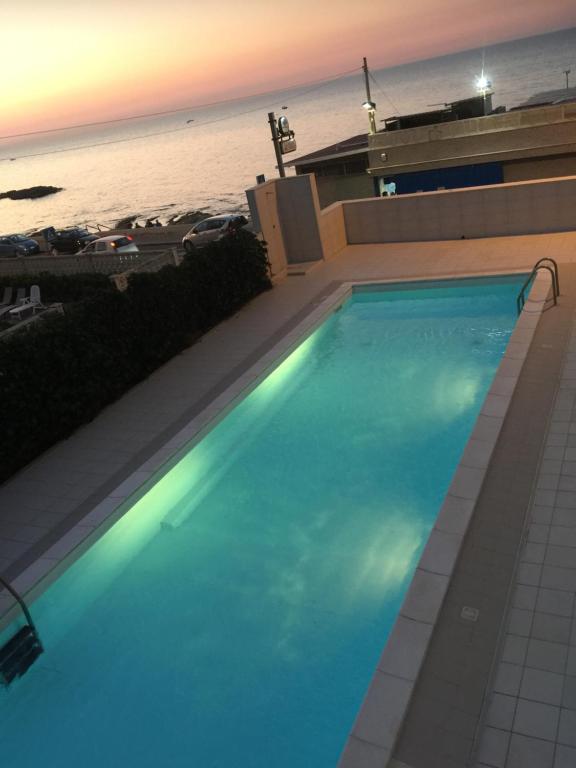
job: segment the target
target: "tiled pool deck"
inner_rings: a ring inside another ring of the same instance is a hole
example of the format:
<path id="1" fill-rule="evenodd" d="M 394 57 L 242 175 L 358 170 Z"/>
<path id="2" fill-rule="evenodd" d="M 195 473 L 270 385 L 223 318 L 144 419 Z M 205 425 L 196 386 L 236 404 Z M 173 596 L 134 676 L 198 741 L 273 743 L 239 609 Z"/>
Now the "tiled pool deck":
<path id="1" fill-rule="evenodd" d="M 205 336 L 203 340 L 163 367 L 69 439 L 57 445 L 0 488 L 0 573 L 12 581 L 36 563 L 39 576 L 59 560 L 59 547 L 71 544 L 69 531 L 166 444 L 202 412 L 216 414 L 215 400 L 232 382 L 241 376 L 342 282 L 441 277 L 526 270 L 541 256 L 552 256 L 561 265 L 576 261 L 576 233 L 482 240 L 350 247 L 336 258 L 311 270 L 306 276 L 291 277 Z M 525 635 L 511 629 L 503 649 L 503 674 L 518 676 L 518 688 L 499 693 L 488 712 L 489 727 L 482 733 L 477 765 L 501 766 L 532 765 L 514 757 L 529 737 L 537 739 L 536 747 L 560 740 L 555 762 L 531 763 L 558 768 L 571 741 L 562 742 L 562 733 L 568 733 L 570 717 L 576 718 L 568 703 L 571 691 L 569 640 L 576 642 L 576 630 L 565 633 L 566 622 L 539 618 L 546 613 L 571 622 L 571 616 L 543 609 L 540 594 L 576 589 L 566 558 L 576 567 L 576 550 L 567 545 L 567 504 L 576 491 L 570 484 L 570 419 L 564 419 L 562 428 L 550 434 L 549 449 L 563 458 L 544 457 L 536 515 L 549 507 L 549 521 L 535 520 L 526 551 L 542 553 L 542 560 L 522 563 L 518 571 L 520 587 L 514 598 L 513 616 L 522 615 Z M 418 710 L 418 688 L 392 761 L 413 768 L 466 766 L 474 746 L 484 710 L 451 715 L 462 727 L 445 720 L 442 726 L 428 722 Z M 521 419 L 533 425 L 532 454 L 538 456 L 548 416 L 546 405 L 532 413 L 534 397 L 517 396 Z M 513 469 L 499 479 L 501 489 L 511 497 L 511 480 L 521 481 L 524 495 L 530 496 L 533 473 L 522 475 L 515 456 L 496 455 L 489 469 L 502 468 L 512 459 Z M 528 693 L 535 690 L 534 671 L 567 678 L 559 701 L 531 699 Z M 487 577 L 482 598 L 485 613 L 490 613 L 491 593 L 500 606 L 493 613 L 492 641 L 497 639 L 504 581 L 491 584 Z M 528 499 L 516 494 L 517 524 L 506 547 L 507 567 L 512 570 Z M 532 663 L 551 642 L 565 647 L 563 670 Z M 541 375 L 531 388 L 549 402 L 556 390 L 556 379 L 538 360 L 535 364 Z M 493 655 L 493 645 L 490 660 L 475 667 L 475 700 L 483 700 Z M 564 338 L 560 332 L 541 344 L 544 359 L 554 353 L 560 360 L 565 348 Z M 548 719 L 556 718 L 556 730 L 527 732 L 533 722 L 537 730 L 545 716 L 536 707 L 545 707 Z M 558 626 L 556 639 L 539 637 L 543 626 Z M 429 732 L 444 734 L 431 757 Z M 437 663 L 445 649 L 434 643 L 428 658 Z M 493 495 L 492 507 L 499 507 L 493 523 L 505 524 L 503 511 Z M 456 686 L 458 695 L 467 688 L 464 669 Z M 460 750 L 446 747 L 449 740 L 460 743 Z M 478 638 L 478 654 L 489 646 Z M 495 722 L 494 708 L 502 710 L 500 719 Z M 559 404 L 569 402 L 562 389 Z M 8 602 L 0 600 L 0 615 Z M 576 297 L 576 280 L 569 282 Z M 576 379 L 570 403 L 576 398 Z M 459 597 L 447 606 L 460 605 Z M 522 441 L 514 450 L 522 452 Z"/>

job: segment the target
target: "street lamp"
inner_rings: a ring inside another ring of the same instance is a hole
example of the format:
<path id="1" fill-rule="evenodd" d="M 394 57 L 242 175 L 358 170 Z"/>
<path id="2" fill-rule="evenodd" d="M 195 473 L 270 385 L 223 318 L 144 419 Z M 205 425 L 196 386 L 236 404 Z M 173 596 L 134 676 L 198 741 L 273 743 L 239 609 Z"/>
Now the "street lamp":
<path id="1" fill-rule="evenodd" d="M 366 94 L 366 100 L 362 105 L 363 108 L 367 110 L 368 114 L 370 129 L 370 134 L 374 134 L 377 132 L 375 115 L 376 105 L 371 99 L 369 79 L 369 72 L 366 58 L 364 56 L 363 61 L 363 68 L 365 80 Z"/>

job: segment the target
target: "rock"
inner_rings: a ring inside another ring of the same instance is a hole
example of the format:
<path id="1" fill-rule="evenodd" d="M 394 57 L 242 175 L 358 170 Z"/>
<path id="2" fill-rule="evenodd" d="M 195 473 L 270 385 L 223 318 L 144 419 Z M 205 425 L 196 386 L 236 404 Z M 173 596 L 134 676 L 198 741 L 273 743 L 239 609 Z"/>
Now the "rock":
<path id="1" fill-rule="evenodd" d="M 130 216 L 120 219 L 115 225 L 115 229 L 129 229 L 133 228 L 135 222 L 138 216 L 134 215 Z"/>
<path id="2" fill-rule="evenodd" d="M 193 225 L 204 219 L 213 215 L 211 212 L 194 211 L 183 214 L 171 216 L 167 223 L 170 224 L 186 224 Z"/>
<path id="3" fill-rule="evenodd" d="M 7 192 L 0 193 L 0 199 L 10 199 L 14 200 L 29 199 L 34 199 L 57 193 L 58 192 L 64 190 L 62 188 L 51 186 L 34 186 L 34 187 L 17 190 L 11 190 Z"/>

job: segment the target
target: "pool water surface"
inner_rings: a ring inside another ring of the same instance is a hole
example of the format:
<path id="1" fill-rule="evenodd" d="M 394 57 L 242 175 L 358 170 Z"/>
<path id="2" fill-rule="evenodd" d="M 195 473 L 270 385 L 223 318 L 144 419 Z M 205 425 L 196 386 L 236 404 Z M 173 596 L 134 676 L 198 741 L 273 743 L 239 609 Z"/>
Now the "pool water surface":
<path id="1" fill-rule="evenodd" d="M 321 768 L 335 766 L 410 582 L 414 570 L 515 323 L 515 298 L 524 276 L 357 291 L 186 455 L 32 605 L 32 611 L 46 650 L 27 674 L 0 695 L 0 741 L 3 768 L 27 768 L 41 764 L 62 768 L 131 767 Z"/>

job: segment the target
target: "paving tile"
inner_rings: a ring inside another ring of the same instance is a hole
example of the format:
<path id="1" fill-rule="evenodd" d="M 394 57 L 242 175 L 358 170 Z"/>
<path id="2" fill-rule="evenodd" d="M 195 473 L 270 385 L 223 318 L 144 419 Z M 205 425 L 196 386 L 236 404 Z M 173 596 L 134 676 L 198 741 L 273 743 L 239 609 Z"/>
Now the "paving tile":
<path id="1" fill-rule="evenodd" d="M 512 734 L 510 741 L 509 750 L 506 768 L 553 768 L 554 748 L 554 743 L 516 734 Z"/>
<path id="2" fill-rule="evenodd" d="M 501 659 L 505 662 L 522 665 L 524 662 L 526 655 L 528 643 L 528 638 L 510 634 L 507 634 L 505 638 Z"/>
<path id="3" fill-rule="evenodd" d="M 511 608 L 508 615 L 508 633 L 515 634 L 526 637 L 530 634 L 534 612 L 522 609 Z M 569 593 L 561 593 L 565 595 Z"/>
<path id="4" fill-rule="evenodd" d="M 528 645 L 528 649 L 526 659 L 526 665 L 533 668 L 559 673 L 563 673 L 568 653 L 568 646 L 546 641 L 531 639 Z"/>
<path id="5" fill-rule="evenodd" d="M 553 508 L 552 521 L 552 525 L 559 525 L 569 527 L 576 526 L 576 510 L 569 509 Z"/>
<path id="6" fill-rule="evenodd" d="M 531 636 L 536 639 L 545 640 L 558 643 L 568 644 L 570 640 L 572 622 L 570 618 L 550 614 L 535 612 L 531 633 Z"/>
<path id="7" fill-rule="evenodd" d="M 523 674 L 520 690 L 520 698 L 558 706 L 562 703 L 564 677 L 560 674 L 536 669 L 526 668 Z"/>
<path id="8" fill-rule="evenodd" d="M 348 741 L 338 764 L 338 768 L 382 768 L 382 766 L 389 764 L 388 760 L 391 754 L 390 750 L 379 746 L 362 741 L 351 735 Z"/>
<path id="9" fill-rule="evenodd" d="M 576 548 L 576 527 L 571 527 L 555 525 L 552 525 L 550 529 L 548 543 L 548 544 Z"/>
<path id="10" fill-rule="evenodd" d="M 395 740 L 411 694 L 413 684 L 405 680 L 377 671 L 373 677 L 354 727 L 353 735 L 359 739 L 384 748 L 391 748 Z"/>
<path id="11" fill-rule="evenodd" d="M 534 610 L 536 603 L 537 593 L 538 591 L 536 586 L 518 585 L 515 589 L 512 598 L 512 606 L 516 608 L 528 610 Z"/>
<path id="12" fill-rule="evenodd" d="M 561 475 L 559 477 L 555 475 L 554 474 L 546 477 L 558 477 L 557 489 L 564 491 L 576 491 L 576 477 L 573 476 Z M 552 482 L 551 480 L 548 482 Z"/>
<path id="13" fill-rule="evenodd" d="M 516 576 L 517 584 L 536 586 L 539 586 L 542 567 L 540 564 L 530 563 L 524 563 L 520 562 Z"/>
<path id="14" fill-rule="evenodd" d="M 500 662 L 497 668 L 494 684 L 494 692 L 513 696 L 518 696 L 522 674 L 522 667 L 504 662 Z"/>
<path id="15" fill-rule="evenodd" d="M 550 526 L 533 523 L 529 526 L 528 533 L 528 541 L 531 542 L 545 544 L 549 541 Z"/>
<path id="16" fill-rule="evenodd" d="M 510 736 L 509 732 L 489 727 L 485 727 L 482 733 L 478 753 L 478 760 L 486 765 L 496 768 L 505 768 L 506 758 Z"/>
<path id="17" fill-rule="evenodd" d="M 574 605 L 574 593 L 560 590 L 543 588 L 541 587 L 538 591 L 536 606 L 536 611 L 567 617 L 572 616 Z"/>
<path id="18" fill-rule="evenodd" d="M 553 490 L 536 490 L 534 497 L 534 503 L 537 505 L 546 505 L 551 506 L 555 505 L 556 500 L 557 492 Z M 557 450 L 555 449 L 549 448 L 545 451 Z M 558 450 L 562 451 L 564 449 L 560 448 Z"/>
<path id="19" fill-rule="evenodd" d="M 553 768 L 574 768 L 576 765 L 576 749 L 562 745 L 558 745 L 556 748 L 555 759 L 553 764 Z"/>
<path id="20" fill-rule="evenodd" d="M 576 568 L 576 549 L 571 546 L 564 546 L 549 544 L 546 551 L 544 562 L 546 565 L 550 565 L 560 567 Z"/>
<path id="21" fill-rule="evenodd" d="M 490 702 L 487 713 L 486 722 L 489 726 L 506 730 L 511 730 L 514 717 L 517 699 L 515 697 L 497 693 L 493 693 Z"/>
<path id="22" fill-rule="evenodd" d="M 563 508 L 576 509 L 576 492 L 558 491 L 554 502 L 555 506 Z M 567 451 L 574 451 L 574 455 L 576 458 L 576 448 L 568 448 Z M 543 493 L 549 493 L 548 491 Z"/>
<path id="23" fill-rule="evenodd" d="M 561 568 L 553 566 L 544 565 L 542 571 L 541 582 L 541 586 L 545 588 L 556 589 L 574 592 L 576 591 L 576 569 Z"/>
<path id="24" fill-rule="evenodd" d="M 545 558 L 546 548 L 545 544 L 539 544 L 527 542 L 524 547 L 521 556 L 521 562 L 543 563 Z"/>
<path id="25" fill-rule="evenodd" d="M 576 710 L 576 677 L 568 675 L 564 676 L 564 683 L 562 699 L 562 706 L 568 709 Z"/>
<path id="26" fill-rule="evenodd" d="M 562 465 L 562 461 L 558 460 L 548 460 L 544 459 L 541 464 L 541 473 L 559 474 L 561 473 Z"/>
<path id="27" fill-rule="evenodd" d="M 573 645 L 568 648 L 567 660 L 566 665 L 566 674 L 576 676 L 576 647 Z"/>
<path id="28" fill-rule="evenodd" d="M 574 747 L 576 746 L 576 711 L 574 710 L 562 708 L 560 715 L 560 721 L 558 733 L 558 741 L 559 743 Z"/>
<path id="29" fill-rule="evenodd" d="M 530 514 L 530 518 L 531 522 L 544 525 L 551 525 L 553 518 L 553 513 L 554 507 L 550 506 L 537 505 L 533 505 Z"/>
<path id="30" fill-rule="evenodd" d="M 556 706 L 525 700 L 520 698 L 518 701 L 513 726 L 513 731 L 527 736 L 544 739 L 551 741 L 555 740 L 560 712 L 560 708 Z"/>

